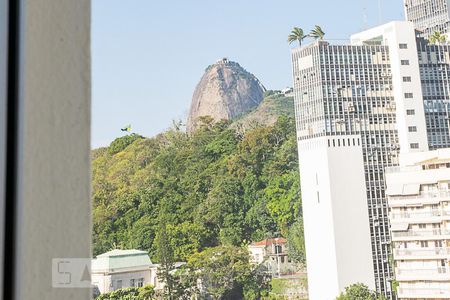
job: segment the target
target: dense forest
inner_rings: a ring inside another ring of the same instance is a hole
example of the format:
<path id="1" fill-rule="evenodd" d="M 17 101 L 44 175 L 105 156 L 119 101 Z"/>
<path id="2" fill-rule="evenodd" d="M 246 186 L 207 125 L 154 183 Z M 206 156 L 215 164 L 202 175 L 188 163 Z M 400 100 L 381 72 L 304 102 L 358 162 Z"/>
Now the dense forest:
<path id="1" fill-rule="evenodd" d="M 93 236 L 94 256 L 115 248 L 134 248 L 148 251 L 152 260 L 158 262 L 158 231 L 162 222 L 166 224 L 164 232 L 176 261 L 186 261 L 195 254 L 209 248 L 223 245 L 244 246 L 251 242 L 274 236 L 284 236 L 289 238 L 291 256 L 298 261 L 304 261 L 303 232 L 301 214 L 301 196 L 299 192 L 299 173 L 294 120 L 290 117 L 281 117 L 272 125 L 261 125 L 245 130 L 227 121 L 215 123 L 210 117 L 202 117 L 202 127 L 189 135 L 177 124 L 167 131 L 152 138 L 145 138 L 136 134 L 131 134 L 117 139 L 108 147 L 97 149 L 92 152 L 93 173 L 94 232 Z"/>

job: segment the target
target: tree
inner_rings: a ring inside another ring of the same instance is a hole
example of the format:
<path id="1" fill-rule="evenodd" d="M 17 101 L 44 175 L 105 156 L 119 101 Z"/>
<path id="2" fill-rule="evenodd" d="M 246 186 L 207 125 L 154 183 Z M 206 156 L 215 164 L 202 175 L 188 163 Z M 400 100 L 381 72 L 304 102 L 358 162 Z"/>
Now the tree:
<path id="1" fill-rule="evenodd" d="M 291 44 L 296 41 L 298 41 L 300 47 L 302 45 L 302 41 L 307 37 L 304 33 L 303 29 L 302 29 L 298 27 L 294 27 L 289 36 L 288 37 L 288 43 Z"/>
<path id="2" fill-rule="evenodd" d="M 439 31 L 435 31 L 429 38 L 429 42 L 432 44 L 437 44 L 435 45 L 442 44 L 443 44 L 447 42 L 447 37 Z"/>
<path id="3" fill-rule="evenodd" d="M 108 293 L 103 294 L 98 296 L 95 300 L 152 300 L 156 299 L 155 296 L 155 292 L 153 286 L 150 285 L 139 288 L 135 287 L 121 289 Z"/>
<path id="4" fill-rule="evenodd" d="M 158 247 L 158 252 L 157 252 L 160 265 L 158 269 L 158 276 L 161 281 L 165 283 L 164 289 L 165 293 L 164 294 L 165 298 L 171 300 L 175 300 L 174 294 L 175 286 L 175 281 L 173 277 L 173 273 L 175 269 L 175 265 L 172 247 L 168 237 L 167 230 L 167 222 L 163 212 L 162 212 L 159 219 L 160 224 L 156 239 Z"/>
<path id="5" fill-rule="evenodd" d="M 294 223 L 288 230 L 288 254 L 291 259 L 295 262 L 299 264 L 304 266 L 306 263 L 306 254 L 304 237 L 303 220 L 302 218 L 298 218 L 300 219 Z"/>
<path id="6" fill-rule="evenodd" d="M 375 292 L 371 290 L 365 285 L 361 283 L 357 283 L 352 285 L 348 287 L 346 287 L 345 292 L 340 294 L 340 296 L 335 299 L 337 300 L 385 300 L 385 298 L 384 297 L 379 295 Z"/>
<path id="7" fill-rule="evenodd" d="M 154 287 L 150 285 L 147 286 L 146 286 L 139 288 L 139 292 L 138 296 L 140 299 L 141 300 L 150 300 L 154 299 L 155 293 Z"/>
<path id="8" fill-rule="evenodd" d="M 309 36 L 317 40 L 323 40 L 323 39 L 325 35 L 324 31 L 322 29 L 319 25 L 316 25 L 314 29 L 310 32 Z"/>
<path id="9" fill-rule="evenodd" d="M 114 140 L 111 144 L 109 148 L 110 155 L 111 154 L 115 154 L 123 150 L 130 145 L 135 141 L 138 139 L 142 139 L 143 137 L 137 134 L 133 133 L 132 134 L 121 137 Z"/>
<path id="10" fill-rule="evenodd" d="M 191 278 L 190 282 L 197 284 L 200 283 L 202 296 L 208 296 L 215 300 L 224 299 L 243 299 L 245 293 L 247 299 L 258 299 L 263 291 L 266 285 L 262 277 L 258 276 L 255 269 L 249 262 L 249 254 L 247 250 L 243 248 L 231 246 L 218 246 L 220 247 L 209 248 L 202 252 L 195 254 L 190 258 L 186 267 L 187 272 Z"/>

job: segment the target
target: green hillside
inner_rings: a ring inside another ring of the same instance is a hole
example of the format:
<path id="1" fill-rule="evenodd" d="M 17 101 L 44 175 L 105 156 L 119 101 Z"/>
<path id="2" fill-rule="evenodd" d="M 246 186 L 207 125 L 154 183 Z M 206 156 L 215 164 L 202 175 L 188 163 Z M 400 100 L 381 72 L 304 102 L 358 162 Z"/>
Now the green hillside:
<path id="1" fill-rule="evenodd" d="M 292 255 L 299 260 L 303 260 L 302 229 L 300 215 L 299 174 L 294 119 L 289 117 L 280 117 L 273 125 L 257 126 L 250 130 L 242 131 L 224 121 L 215 124 L 208 118 L 203 118 L 203 125 L 194 133 L 188 134 L 175 127 L 153 138 L 147 138 L 131 135 L 117 139 L 109 147 L 94 150 L 92 154 L 93 166 L 93 184 L 94 228 L 93 239 L 94 255 L 116 248 L 134 248 L 148 250 L 153 261 L 157 261 L 158 243 L 154 242 L 158 234 L 158 225 L 164 222 L 167 226 L 167 235 L 177 261 L 185 261 L 193 254 L 206 248 L 221 245 L 232 245 L 239 246 L 274 235 L 293 236 Z M 291 106 L 275 98 L 267 98 L 266 104 L 281 110 Z M 247 118 L 258 112 L 254 111 Z"/>
<path id="2" fill-rule="evenodd" d="M 260 105 L 250 112 L 245 114 L 234 121 L 233 127 L 238 128 L 250 129 L 259 126 L 264 126 L 273 125 L 277 121 L 280 116 L 284 116 L 294 118 L 294 97 L 287 97 L 280 92 L 274 91 L 266 91 L 264 100 L 260 104 Z"/>

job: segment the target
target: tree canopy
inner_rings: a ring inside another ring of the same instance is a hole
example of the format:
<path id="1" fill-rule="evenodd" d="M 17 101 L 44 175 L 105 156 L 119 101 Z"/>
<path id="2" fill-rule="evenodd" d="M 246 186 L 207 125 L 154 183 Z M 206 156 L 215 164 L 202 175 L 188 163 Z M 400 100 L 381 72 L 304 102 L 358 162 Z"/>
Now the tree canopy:
<path id="1" fill-rule="evenodd" d="M 274 126 L 260 126 L 242 133 L 231 127 L 229 122 L 224 121 L 215 123 L 205 117 L 202 126 L 192 134 L 184 133 L 178 125 L 153 138 L 146 138 L 133 134 L 115 140 L 110 147 L 94 150 L 92 154 L 93 164 L 93 244 L 94 256 L 114 248 L 134 248 L 148 251 L 152 260 L 158 263 L 161 259 L 157 236 L 162 234 L 172 250 L 170 254 L 172 261 L 187 261 L 191 256 L 208 248 L 224 245 L 241 246 L 249 242 L 271 237 L 277 232 L 287 237 L 291 229 L 301 233 L 299 179 L 295 126 L 294 118 L 280 117 Z M 303 237 L 294 242 L 301 253 Z M 161 215 L 164 215 L 164 227 L 161 231 Z"/>
<path id="2" fill-rule="evenodd" d="M 299 46 L 301 46 L 304 39 L 307 38 L 307 35 L 305 34 L 303 29 L 298 27 L 294 27 L 288 37 L 288 43 L 290 44 L 297 41 L 299 44 Z"/>
<path id="3" fill-rule="evenodd" d="M 336 300 L 385 300 L 385 298 L 379 295 L 374 291 L 370 290 L 367 286 L 361 283 L 357 283 L 350 286 L 346 288 L 344 293 L 342 293 L 338 298 L 337 296 Z"/>
<path id="4" fill-rule="evenodd" d="M 152 300 L 156 299 L 155 294 L 154 288 L 151 286 L 145 286 L 140 288 L 136 287 L 120 289 L 109 293 L 102 294 L 95 298 L 95 300 Z"/>

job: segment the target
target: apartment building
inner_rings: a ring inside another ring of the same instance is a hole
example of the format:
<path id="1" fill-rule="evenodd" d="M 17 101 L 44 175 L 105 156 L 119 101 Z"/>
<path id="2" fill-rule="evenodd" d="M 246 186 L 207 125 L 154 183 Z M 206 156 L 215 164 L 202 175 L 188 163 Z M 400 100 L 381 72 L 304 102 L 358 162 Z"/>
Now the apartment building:
<path id="1" fill-rule="evenodd" d="M 398 290 L 398 299 L 450 299 L 450 149 L 401 155 L 400 166 L 387 169 L 386 176 L 388 201 L 390 209 L 390 217 L 392 236 L 393 257 L 395 268 L 396 279 L 399 283 Z"/>
<path id="2" fill-rule="evenodd" d="M 450 15 L 450 11 L 449 0 L 404 0 L 405 12 L 407 20 L 413 22 L 421 37 L 427 38 L 436 31 L 443 33 L 449 33 Z"/>
<path id="3" fill-rule="evenodd" d="M 292 57 L 294 71 L 295 103 L 301 178 L 310 299 L 332 299 L 349 284 L 363 282 L 391 299 L 395 297 L 392 288 L 394 271 L 389 261 L 391 254 L 391 242 L 388 217 L 388 207 L 385 191 L 385 168 L 399 165 L 399 154 L 429 151 L 429 142 L 433 149 L 448 147 L 448 122 L 446 118 L 447 83 L 436 79 L 434 73 L 447 68 L 435 55 L 443 48 L 417 43 L 415 26 L 409 22 L 393 22 L 353 35 L 349 45 L 335 45 L 321 41 L 293 50 Z M 323 271 L 323 266 L 327 266 L 327 275 Z M 323 289 L 324 283 L 329 289 Z"/>

